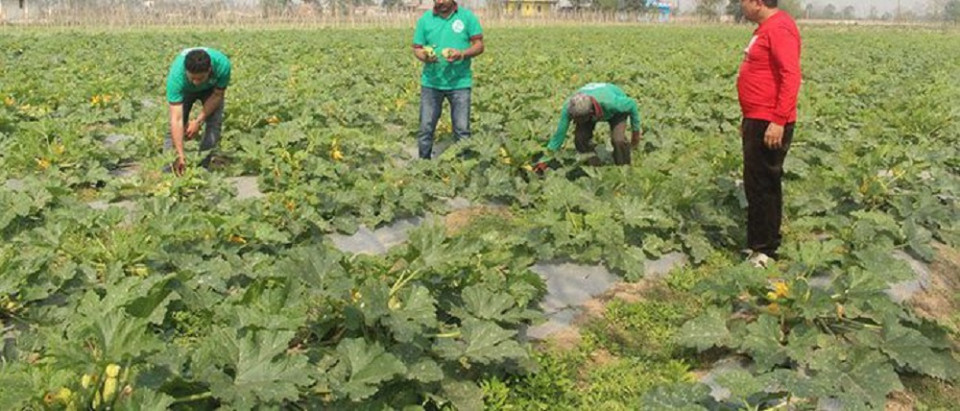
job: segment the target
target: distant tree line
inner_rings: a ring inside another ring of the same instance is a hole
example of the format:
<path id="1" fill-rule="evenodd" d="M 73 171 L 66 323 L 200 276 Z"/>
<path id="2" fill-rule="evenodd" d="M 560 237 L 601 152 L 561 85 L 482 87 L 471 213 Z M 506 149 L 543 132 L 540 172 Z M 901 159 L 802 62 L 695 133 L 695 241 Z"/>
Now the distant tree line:
<path id="1" fill-rule="evenodd" d="M 871 6 L 867 14 L 858 16 L 857 9 L 853 5 L 840 8 L 829 2 L 819 6 L 814 2 L 804 2 L 800 0 L 780 0 L 778 6 L 798 19 L 846 20 L 866 19 L 870 20 L 905 21 L 927 20 L 960 23 L 960 0 L 926 0 L 926 14 L 918 15 L 914 10 L 901 10 L 894 12 L 885 12 L 881 14 L 876 6 Z M 743 16 L 740 5 L 740 0 L 697 0 L 694 14 L 705 20 L 718 20 L 725 15 L 737 22 L 743 22 Z"/>

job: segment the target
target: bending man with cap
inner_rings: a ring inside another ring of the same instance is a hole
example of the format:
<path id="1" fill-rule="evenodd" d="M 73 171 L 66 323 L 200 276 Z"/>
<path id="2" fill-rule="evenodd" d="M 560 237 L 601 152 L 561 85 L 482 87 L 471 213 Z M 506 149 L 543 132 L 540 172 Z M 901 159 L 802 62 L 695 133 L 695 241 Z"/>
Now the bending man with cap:
<path id="1" fill-rule="evenodd" d="M 594 151 L 593 132 L 597 123 L 603 121 L 608 122 L 611 128 L 614 162 L 618 165 L 631 165 L 631 149 L 639 144 L 641 137 L 640 118 L 636 101 L 628 96 L 617 86 L 607 83 L 590 83 L 581 88 L 564 103 L 558 128 L 546 146 L 550 152 L 558 151 L 565 141 L 570 121 L 575 122 L 575 145 L 578 153 L 590 153 Z M 628 117 L 630 121 L 632 133 L 631 141 L 627 141 L 625 133 Z M 542 161 L 535 166 L 540 172 L 547 167 Z"/>

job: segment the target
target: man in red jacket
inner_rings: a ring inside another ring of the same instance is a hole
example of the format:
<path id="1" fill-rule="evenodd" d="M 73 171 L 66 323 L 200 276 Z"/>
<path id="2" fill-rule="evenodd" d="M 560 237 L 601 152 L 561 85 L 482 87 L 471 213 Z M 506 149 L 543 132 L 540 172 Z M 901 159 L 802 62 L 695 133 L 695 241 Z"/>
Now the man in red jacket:
<path id="1" fill-rule="evenodd" d="M 797 115 L 796 104 L 801 81 L 800 55 L 801 39 L 795 22 L 787 13 L 777 8 L 777 0 L 740 0 L 744 17 L 759 25 L 746 48 L 737 83 L 739 101 L 743 115 L 741 128 L 744 162 L 744 184 L 748 205 L 747 244 L 751 251 L 750 261 L 757 266 L 765 266 L 776 257 L 780 244 L 783 201 L 782 188 L 783 163 L 790 145 Z"/>

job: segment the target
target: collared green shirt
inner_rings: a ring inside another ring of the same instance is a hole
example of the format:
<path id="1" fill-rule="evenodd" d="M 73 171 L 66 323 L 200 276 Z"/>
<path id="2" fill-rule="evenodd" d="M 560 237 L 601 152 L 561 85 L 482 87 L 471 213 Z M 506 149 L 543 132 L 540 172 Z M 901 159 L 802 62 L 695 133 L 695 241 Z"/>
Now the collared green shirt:
<path id="1" fill-rule="evenodd" d="M 214 87 L 224 89 L 230 84 L 231 64 L 227 56 L 219 51 L 211 48 L 199 47 L 208 53 L 211 59 L 212 70 L 209 79 L 204 83 L 198 86 L 194 84 L 188 79 L 185 64 L 185 58 L 188 53 L 196 48 L 185 49 L 178 54 L 171 65 L 167 76 L 166 91 L 168 103 L 182 103 L 185 93 L 196 93 L 208 90 Z"/>
<path id="2" fill-rule="evenodd" d="M 438 58 L 437 62 L 424 64 L 422 73 L 421 82 L 422 86 L 443 90 L 451 90 L 468 88 L 472 87 L 471 59 L 468 58 L 450 63 L 443 58 L 441 53 L 446 48 L 453 48 L 461 51 L 470 47 L 470 40 L 482 39 L 482 29 L 478 19 L 471 11 L 458 6 L 446 19 L 432 11 L 427 11 L 417 22 L 413 40 L 414 48 L 429 46 L 434 48 Z"/>
<path id="3" fill-rule="evenodd" d="M 598 120 L 609 121 L 617 115 L 629 114 L 632 131 L 640 131 L 640 117 L 636 101 L 629 97 L 618 87 L 609 83 L 590 83 L 580 88 L 577 92 L 593 97 L 601 108 L 602 114 Z M 564 143 L 568 129 L 570 120 L 568 112 L 569 97 L 562 106 L 561 118 L 556 131 L 548 143 L 547 148 L 552 151 L 558 150 Z"/>

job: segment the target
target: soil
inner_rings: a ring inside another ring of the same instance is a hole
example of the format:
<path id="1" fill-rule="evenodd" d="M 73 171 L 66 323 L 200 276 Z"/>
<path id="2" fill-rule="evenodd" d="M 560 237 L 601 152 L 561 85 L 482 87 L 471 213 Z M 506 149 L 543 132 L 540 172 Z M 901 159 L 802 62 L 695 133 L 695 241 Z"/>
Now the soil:
<path id="1" fill-rule="evenodd" d="M 908 303 L 918 315 L 938 322 L 952 328 L 955 332 L 960 331 L 960 319 L 956 315 L 960 310 L 960 250 L 941 244 L 934 244 L 938 256 L 930 266 L 931 278 L 929 287 L 913 296 Z"/>
<path id="2" fill-rule="evenodd" d="M 444 221 L 448 235 L 454 235 L 462 231 L 474 223 L 476 219 L 483 217 L 496 216 L 506 219 L 513 218 L 507 207 L 503 206 L 498 206 L 482 205 L 456 210 L 445 216 Z"/>

